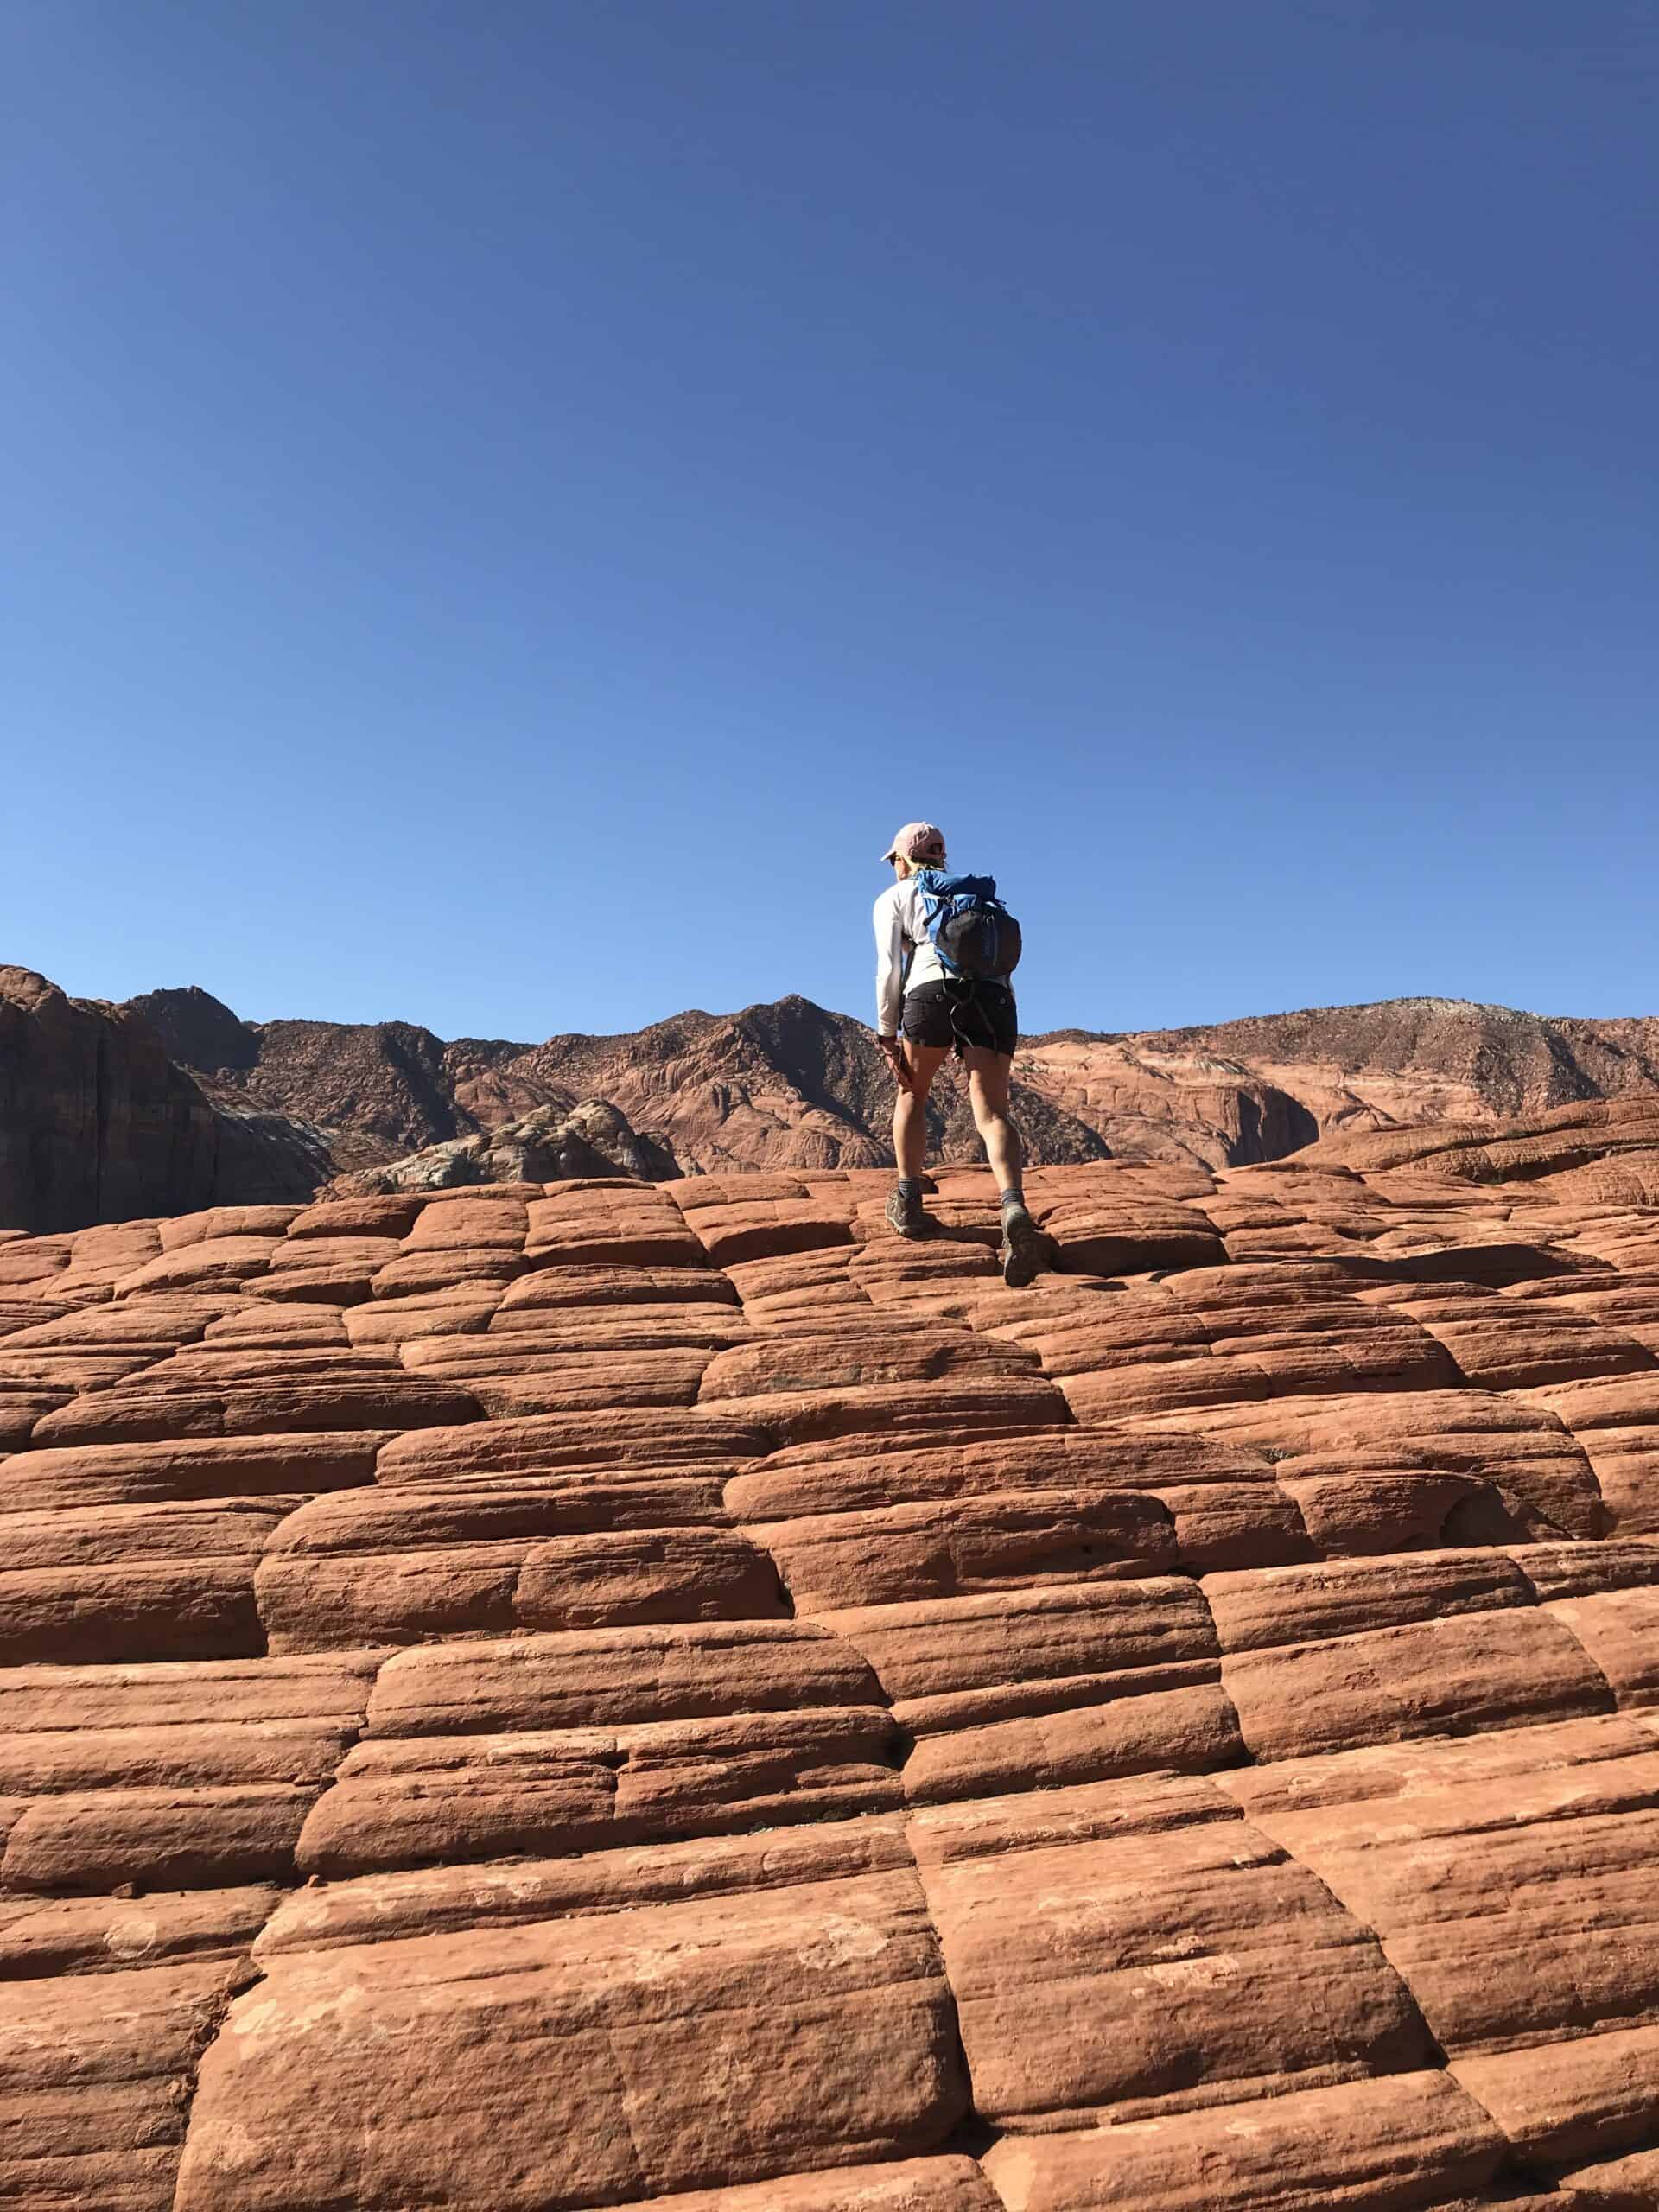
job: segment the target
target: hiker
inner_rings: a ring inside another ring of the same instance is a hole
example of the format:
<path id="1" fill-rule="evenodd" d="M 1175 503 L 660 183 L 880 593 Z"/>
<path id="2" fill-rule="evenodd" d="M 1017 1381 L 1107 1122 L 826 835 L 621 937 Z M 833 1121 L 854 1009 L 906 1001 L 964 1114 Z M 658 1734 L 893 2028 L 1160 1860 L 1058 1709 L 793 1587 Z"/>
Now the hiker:
<path id="1" fill-rule="evenodd" d="M 1002 1230 L 1001 1260 L 1004 1281 L 1013 1287 L 1026 1287 L 1049 1260 L 1050 1246 L 1028 1212 L 1022 1189 L 1023 1147 L 1008 1110 L 1012 1060 L 1017 1040 L 1017 1007 L 1005 975 L 974 975 L 947 961 L 936 940 L 942 914 L 957 903 L 949 896 L 951 886 L 988 887 L 991 907 L 1012 938 L 1012 961 L 1018 957 L 1018 927 L 995 901 L 990 879 L 944 877 L 946 850 L 943 832 L 931 823 L 911 823 L 898 830 L 885 857 L 896 880 L 874 902 L 874 924 L 878 950 L 876 1041 L 888 1058 L 898 1084 L 892 1126 L 899 1180 L 887 1206 L 887 1219 L 897 1234 L 910 1239 L 925 1235 L 931 1226 L 921 1200 L 926 1141 L 925 1103 L 933 1078 L 952 1050 L 965 1063 L 973 1116 L 999 1185 Z M 985 904 L 977 893 L 960 900 L 963 907 Z"/>

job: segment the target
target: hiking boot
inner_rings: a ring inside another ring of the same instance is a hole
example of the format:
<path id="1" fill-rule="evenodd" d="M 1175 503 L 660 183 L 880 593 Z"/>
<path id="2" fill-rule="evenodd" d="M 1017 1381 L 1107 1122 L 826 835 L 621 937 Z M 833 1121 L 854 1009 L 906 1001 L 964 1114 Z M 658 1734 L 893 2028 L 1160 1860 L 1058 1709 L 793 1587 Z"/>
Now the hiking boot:
<path id="1" fill-rule="evenodd" d="M 895 1187 L 890 1196 L 886 1207 L 886 1220 L 897 1235 L 907 1238 L 918 1238 L 926 1235 L 931 1224 L 924 1209 L 920 1192 L 908 1193 Z"/>
<path id="2" fill-rule="evenodd" d="M 1052 1263 L 1052 1242 L 1039 1229 L 1026 1208 L 1011 1208 L 1003 1217 L 1003 1236 L 999 1255 L 1004 1283 L 1010 1287 L 1027 1287 L 1042 1269 Z"/>

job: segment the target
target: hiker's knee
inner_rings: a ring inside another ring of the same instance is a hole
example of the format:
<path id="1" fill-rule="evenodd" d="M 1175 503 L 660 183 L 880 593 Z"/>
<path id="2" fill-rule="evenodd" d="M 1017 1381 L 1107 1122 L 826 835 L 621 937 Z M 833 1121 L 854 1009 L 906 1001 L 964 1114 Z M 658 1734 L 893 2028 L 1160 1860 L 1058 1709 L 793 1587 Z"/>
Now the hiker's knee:
<path id="1" fill-rule="evenodd" d="M 1010 1108 L 1009 1067 L 995 1055 L 969 1055 L 968 1070 L 969 1101 L 976 1124 L 982 1131 L 987 1123 L 1007 1120 Z"/>
<path id="2" fill-rule="evenodd" d="M 909 1095 L 918 1105 L 925 1101 L 933 1081 L 948 1054 L 948 1051 L 908 1045 L 906 1054 L 910 1085 Z"/>

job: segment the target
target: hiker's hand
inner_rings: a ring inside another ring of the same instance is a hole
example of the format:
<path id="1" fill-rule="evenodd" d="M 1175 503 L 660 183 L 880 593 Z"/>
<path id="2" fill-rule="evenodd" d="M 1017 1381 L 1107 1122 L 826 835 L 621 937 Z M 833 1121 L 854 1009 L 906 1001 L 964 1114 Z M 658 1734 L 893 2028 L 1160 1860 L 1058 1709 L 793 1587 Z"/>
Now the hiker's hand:
<path id="1" fill-rule="evenodd" d="M 912 1088 L 909 1071 L 901 1044 L 898 1038 L 878 1035 L 876 1041 L 888 1061 L 896 1082 L 900 1089 L 907 1091 Z"/>

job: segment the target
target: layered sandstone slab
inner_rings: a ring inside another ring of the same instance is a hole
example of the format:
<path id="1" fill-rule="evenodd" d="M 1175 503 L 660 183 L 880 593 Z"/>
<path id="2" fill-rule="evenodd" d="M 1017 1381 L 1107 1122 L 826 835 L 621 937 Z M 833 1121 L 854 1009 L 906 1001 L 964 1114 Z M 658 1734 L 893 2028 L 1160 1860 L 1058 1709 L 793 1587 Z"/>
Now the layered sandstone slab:
<path id="1" fill-rule="evenodd" d="M 1466 2212 L 1659 2203 L 1659 1212 L 1619 1195 L 1654 1134 L 1607 1112 L 1494 1141 L 1463 1135 L 1235 1172 L 1106 1161 L 1032 1175 L 1063 1263 L 1020 1294 L 1000 1281 L 988 1176 L 941 1173 L 927 1241 L 887 1234 L 881 1176 L 802 1163 L 647 1186 L 608 1177 L 232 1208 L 0 1244 L 0 2190 L 22 2205 L 143 2212 L 588 2212 L 625 2202 L 661 2212 Z"/>

